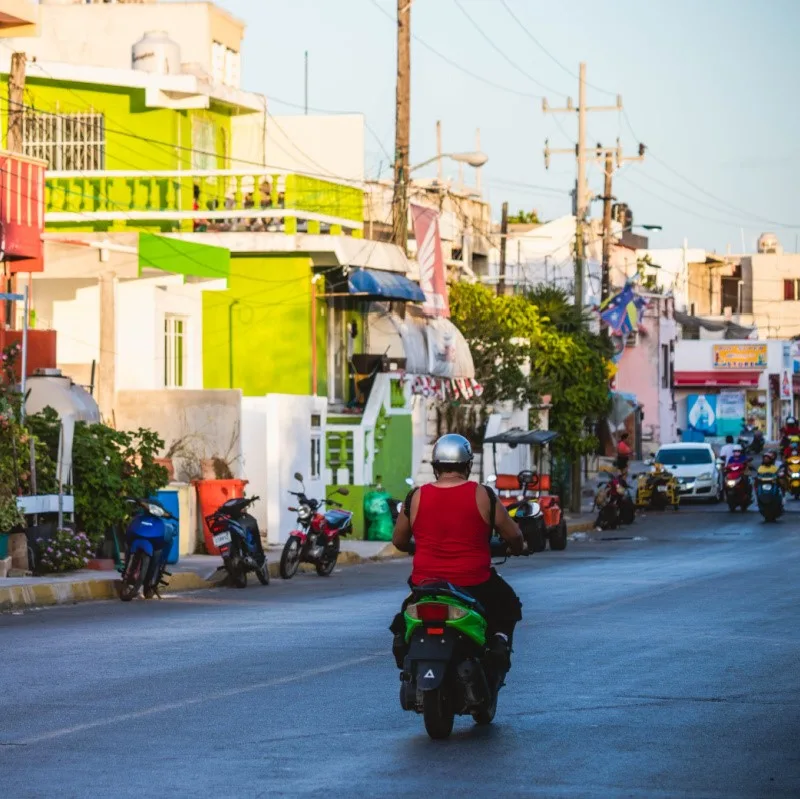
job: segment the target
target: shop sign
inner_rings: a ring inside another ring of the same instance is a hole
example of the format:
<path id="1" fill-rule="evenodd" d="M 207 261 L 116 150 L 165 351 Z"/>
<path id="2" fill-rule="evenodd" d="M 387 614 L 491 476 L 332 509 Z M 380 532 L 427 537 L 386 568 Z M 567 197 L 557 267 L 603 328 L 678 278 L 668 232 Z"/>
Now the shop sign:
<path id="1" fill-rule="evenodd" d="M 768 364 L 767 357 L 767 344 L 719 344 L 713 346 L 714 360 L 714 367 L 724 369 L 766 369 Z"/>
<path id="2" fill-rule="evenodd" d="M 722 391 L 717 398 L 717 417 L 721 420 L 743 420 L 745 417 L 745 402 L 746 396 L 744 391 Z"/>

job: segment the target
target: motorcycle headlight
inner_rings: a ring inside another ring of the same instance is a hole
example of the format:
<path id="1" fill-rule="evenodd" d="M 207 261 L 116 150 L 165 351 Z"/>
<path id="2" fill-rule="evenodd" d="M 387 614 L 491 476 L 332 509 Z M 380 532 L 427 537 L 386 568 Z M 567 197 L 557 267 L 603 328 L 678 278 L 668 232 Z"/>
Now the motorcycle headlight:
<path id="1" fill-rule="evenodd" d="M 728 487 L 733 487 L 736 485 L 738 481 L 734 479 L 732 480 L 730 479 L 726 481 Z"/>
<path id="2" fill-rule="evenodd" d="M 792 472 L 791 474 L 791 478 L 794 479 L 800 479 L 800 472 Z"/>
<path id="3" fill-rule="evenodd" d="M 298 520 L 302 522 L 310 521 L 311 516 L 311 510 L 306 506 L 301 506 L 298 512 Z"/>

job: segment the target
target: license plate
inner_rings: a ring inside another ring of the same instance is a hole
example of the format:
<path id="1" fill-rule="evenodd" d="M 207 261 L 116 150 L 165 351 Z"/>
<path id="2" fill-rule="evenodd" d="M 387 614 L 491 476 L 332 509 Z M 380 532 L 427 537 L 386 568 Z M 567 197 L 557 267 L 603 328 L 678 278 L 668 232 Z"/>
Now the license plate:
<path id="1" fill-rule="evenodd" d="M 667 490 L 667 486 L 663 485 L 659 485 L 656 489 L 660 492 L 666 492 Z"/>
<path id="2" fill-rule="evenodd" d="M 218 534 L 214 535 L 213 539 L 214 545 L 218 547 L 227 544 L 231 544 L 231 536 L 230 532 L 223 532 Z"/>

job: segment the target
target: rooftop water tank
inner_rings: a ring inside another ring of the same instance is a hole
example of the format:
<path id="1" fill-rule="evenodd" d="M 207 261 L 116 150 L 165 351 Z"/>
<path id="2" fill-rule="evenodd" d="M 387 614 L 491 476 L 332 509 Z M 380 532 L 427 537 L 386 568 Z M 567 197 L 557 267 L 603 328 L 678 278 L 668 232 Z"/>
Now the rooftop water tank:
<path id="1" fill-rule="evenodd" d="M 783 249 L 775 233 L 766 232 L 759 236 L 757 248 L 759 254 L 781 254 Z"/>
<path id="2" fill-rule="evenodd" d="M 170 38 L 165 31 L 151 31 L 145 33 L 143 37 L 132 46 L 132 68 L 136 70 L 165 75 L 170 74 L 181 74 L 181 54 L 179 45 Z"/>

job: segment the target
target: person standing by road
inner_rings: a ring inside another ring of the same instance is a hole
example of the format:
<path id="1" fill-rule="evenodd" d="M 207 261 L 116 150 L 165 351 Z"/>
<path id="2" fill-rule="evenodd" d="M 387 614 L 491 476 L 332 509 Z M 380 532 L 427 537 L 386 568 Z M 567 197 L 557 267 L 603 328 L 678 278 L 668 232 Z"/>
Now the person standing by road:
<path id="1" fill-rule="evenodd" d="M 630 437 L 629 432 L 622 432 L 617 448 L 617 464 L 619 469 L 624 472 L 626 470 L 632 454 L 632 450 L 628 442 Z"/>

